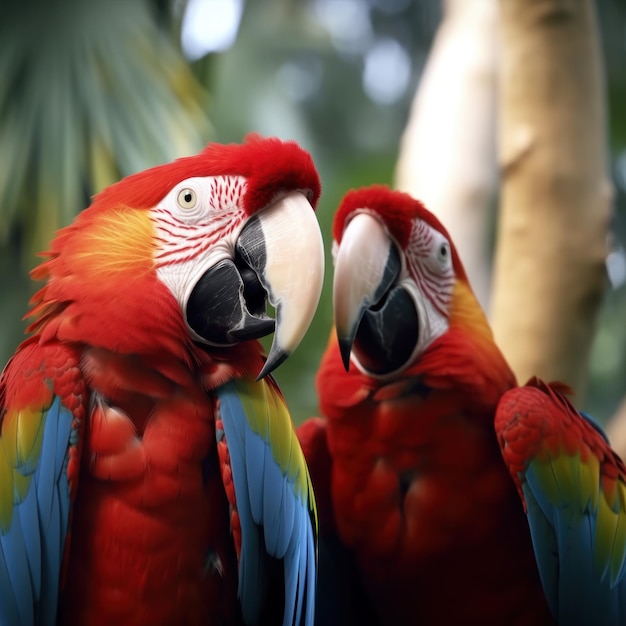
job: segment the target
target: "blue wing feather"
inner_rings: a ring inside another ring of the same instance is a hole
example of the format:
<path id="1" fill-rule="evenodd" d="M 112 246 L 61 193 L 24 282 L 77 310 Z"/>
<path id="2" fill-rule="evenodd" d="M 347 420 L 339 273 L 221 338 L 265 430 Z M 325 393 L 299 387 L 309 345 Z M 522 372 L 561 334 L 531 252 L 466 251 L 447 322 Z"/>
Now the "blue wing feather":
<path id="1" fill-rule="evenodd" d="M 44 438 L 38 467 L 35 471 L 34 483 L 31 488 L 34 486 L 37 492 L 38 510 L 40 519 L 47 523 L 46 520 L 50 517 L 52 508 L 52 502 L 54 494 L 56 447 L 57 441 L 56 424 L 59 418 L 59 408 L 60 402 L 56 398 L 52 405 L 43 419 L 45 420 L 44 431 Z"/>
<path id="2" fill-rule="evenodd" d="M 291 530 L 295 525 L 295 521 L 296 509 L 299 504 L 288 492 L 290 488 L 288 484 L 284 484 L 282 489 L 276 491 L 281 495 L 280 509 L 278 509 L 280 513 L 278 520 L 274 524 L 272 533 L 268 533 L 267 542 L 268 550 L 273 554 L 284 556 L 287 552 L 289 546 L 291 535 Z"/>
<path id="3" fill-rule="evenodd" d="M 287 567 L 285 567 L 285 606 L 296 606 L 297 590 L 297 583 L 298 579 L 297 572 L 293 572 L 293 569 L 288 576 L 287 573 Z M 296 555 L 295 554 L 299 548 L 298 541 L 298 535 L 293 532 L 286 557 L 289 562 L 293 562 Z M 291 622 L 287 621 L 287 615 L 285 615 L 283 621 L 283 626 L 288 626 Z M 299 516 L 297 513 L 296 516 L 295 525 L 298 526 Z"/>
<path id="4" fill-rule="evenodd" d="M 0 538 L 0 563 L 0 626 L 11 626 L 21 624 L 18 608 L 18 598 L 15 593 L 9 574 L 10 567 L 7 563 L 4 553 L 4 541 Z"/>
<path id="5" fill-rule="evenodd" d="M 531 490 L 525 483 L 524 488 L 524 494 L 527 506 L 529 527 L 536 555 L 542 555 L 536 559 L 542 584 L 548 604 L 553 614 L 558 616 L 558 582 L 559 572 L 558 551 L 553 521 L 548 519 Z"/>
<path id="6" fill-rule="evenodd" d="M 14 515 L 10 535 L 10 540 L 3 543 L 3 549 L 5 556 L 6 563 L 10 566 L 8 570 L 8 574 L 11 586 L 16 599 L 32 597 L 32 587 L 30 581 L 30 575 L 28 565 L 28 559 L 23 531 L 19 515 Z M 18 601 L 17 608 L 19 615 L 18 624 L 33 624 L 33 604 L 31 603 Z"/>
<path id="7" fill-rule="evenodd" d="M 243 618 L 245 623 L 255 623 L 262 608 L 262 594 L 258 593 L 257 587 L 264 580 L 261 565 L 263 558 L 260 547 L 260 532 L 254 522 L 248 487 L 248 478 L 244 454 L 246 447 L 246 438 L 245 417 L 240 414 L 242 410 L 235 393 L 218 393 L 220 400 L 220 407 L 224 432 L 229 450 L 230 461 L 237 500 L 238 512 L 241 524 L 242 540 L 240 563 L 239 596 L 241 600 Z"/>
<path id="8" fill-rule="evenodd" d="M 507 392 L 501 401 L 496 416 L 496 427 L 504 458 L 524 497 L 531 537 L 541 580 L 548 604 L 559 625 L 593 624 L 597 626 L 610 626 L 626 623 L 626 577 L 624 565 L 626 558 L 626 473 L 623 463 L 608 446 L 608 440 L 599 425 L 587 415 L 579 413 L 557 389 L 535 380 L 526 387 Z M 524 446 L 534 446 L 532 455 Z"/>
<path id="9" fill-rule="evenodd" d="M 297 588 L 298 598 L 302 599 L 305 598 L 305 590 L 307 582 L 307 550 L 308 542 L 302 542 L 297 546 L 297 551 L 294 555 L 294 562 L 298 564 L 297 575 L 298 588 Z M 306 514 L 300 515 L 301 531 L 300 530 L 301 536 L 306 536 L 306 532 L 305 527 L 309 521 Z M 303 602 L 299 601 L 297 605 L 298 609 L 297 614 L 297 623 L 300 623 L 303 606 Z"/>
<path id="10" fill-rule="evenodd" d="M 589 414 L 581 410 L 579 413 L 581 417 L 585 419 L 595 430 L 602 438 L 607 444 L 611 444 L 608 437 L 598 422 Z"/>
<path id="11" fill-rule="evenodd" d="M 34 538 L 38 536 L 39 531 L 38 520 L 36 505 L 36 489 L 30 489 L 25 499 L 22 503 L 16 510 L 16 514 L 19 515 L 22 529 L 24 537 Z M 41 558 L 41 545 L 38 540 L 25 541 L 33 597 L 39 597 L 41 592 L 42 573 Z"/>
<path id="12" fill-rule="evenodd" d="M 315 597 L 317 590 L 317 577 L 316 573 L 317 557 L 317 551 L 313 534 L 309 533 L 307 537 L 307 582 L 305 624 L 313 624 L 315 616 Z"/>
<path id="13" fill-rule="evenodd" d="M 57 396 L 42 417 L 44 430 L 40 458 L 32 477 L 28 492 L 22 502 L 15 503 L 11 526 L 5 534 L 0 536 L 0 626 L 54 626 L 56 622 L 59 579 L 70 507 L 66 457 L 72 434 L 73 415 L 61 402 Z M 24 467 L 25 471 L 29 472 L 33 469 Z"/>
<path id="14" fill-rule="evenodd" d="M 620 593 L 622 594 L 618 594 L 617 609 L 619 611 L 618 615 L 622 616 L 626 615 L 626 593 Z"/>
<path id="15" fill-rule="evenodd" d="M 54 571 L 55 573 L 53 580 L 54 584 L 44 584 L 42 596 L 40 601 L 43 615 L 47 615 L 56 610 L 57 604 L 59 574 L 62 559 L 64 543 L 60 540 L 60 511 L 57 499 L 53 498 L 51 501 L 51 509 L 47 517 L 43 519 L 40 518 L 40 524 L 43 552 L 42 564 L 45 572 L 50 573 Z"/>
<path id="16" fill-rule="evenodd" d="M 314 601 L 316 565 L 315 532 L 309 509 L 312 505 L 312 493 L 300 494 L 295 486 L 299 476 L 288 476 L 289 463 L 282 468 L 273 450 L 268 429 L 265 433 L 257 432 L 251 425 L 256 420 L 249 420 L 241 396 L 242 390 L 234 381 L 216 390 L 220 401 L 220 413 L 228 449 L 242 533 L 242 543 L 239 567 L 239 593 L 244 621 L 249 624 L 257 623 L 263 609 L 269 584 L 267 577 L 267 557 L 283 560 L 285 591 L 285 605 L 282 625 L 302 624 L 312 626 Z M 270 421 L 274 418 L 268 406 L 268 415 L 261 417 Z M 253 385 L 268 385 L 265 380 Z"/>
<path id="17" fill-rule="evenodd" d="M 267 452 L 266 447 L 261 439 L 249 430 L 243 430 L 244 451 L 242 457 L 243 465 L 246 471 L 247 487 L 247 494 L 250 501 L 250 508 L 253 521 L 257 524 L 261 524 L 263 521 L 265 475 L 269 465 L 265 457 Z M 228 432 L 227 434 L 227 444 L 228 442 Z"/>
<path id="18" fill-rule="evenodd" d="M 265 466 L 263 477 L 264 484 L 263 487 L 264 494 L 263 511 L 263 519 L 276 530 L 273 536 L 266 537 L 266 548 L 269 554 L 280 554 L 284 553 L 284 549 L 279 545 L 279 541 L 283 535 L 287 534 L 285 528 L 291 527 L 291 522 L 288 518 L 286 507 L 289 500 L 288 495 L 284 491 L 289 487 L 284 483 L 281 488 L 277 489 L 274 483 L 272 472 Z M 285 517 L 286 524 L 283 526 L 283 517 Z"/>

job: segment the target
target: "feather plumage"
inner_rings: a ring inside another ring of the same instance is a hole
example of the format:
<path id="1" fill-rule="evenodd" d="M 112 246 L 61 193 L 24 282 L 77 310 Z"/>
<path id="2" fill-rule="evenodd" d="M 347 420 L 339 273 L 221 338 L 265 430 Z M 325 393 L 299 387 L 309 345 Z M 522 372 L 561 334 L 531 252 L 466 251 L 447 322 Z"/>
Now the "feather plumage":
<path id="1" fill-rule="evenodd" d="M 560 624 L 588 623 L 619 624 L 626 618 L 623 609 L 626 586 L 624 567 L 626 560 L 626 468 L 610 447 L 598 425 L 575 409 L 556 384 L 554 388 L 537 379 L 532 379 L 526 386 L 512 390 L 503 396 L 498 407 L 495 424 L 504 459 L 519 490 L 526 509 L 536 557 L 544 589 L 552 611 Z"/>
<path id="2" fill-rule="evenodd" d="M 0 625 L 109 624 L 254 624 L 263 619 L 262 604 L 282 604 L 286 598 L 285 624 L 311 623 L 316 569 L 313 495 L 289 415 L 273 382 L 245 383 L 263 391 L 262 399 L 246 409 L 246 445 L 232 444 L 232 463 L 217 408 L 217 390 L 271 371 L 294 350 L 308 326 L 319 296 L 324 260 L 319 232 L 309 227 L 297 242 L 290 239 L 303 219 L 315 227 L 314 209 L 321 188 L 311 157 L 295 143 L 251 135 L 243 145 L 210 144 L 200 154 L 133 175 L 104 190 L 76 220 L 57 234 L 32 278 L 46 282 L 32 299 L 30 338 L 23 342 L 0 379 Z M 267 360 L 257 339 L 275 329 L 277 341 Z M 277 310 L 277 320 L 270 320 L 264 310 L 270 297 Z M 255 587 L 257 577 L 275 596 L 263 597 Z M 241 468 L 247 468 L 245 497 L 240 495 Z M 291 261 L 287 278 L 281 268 L 284 257 Z M 220 270 L 229 266 L 228 282 Z M 245 603 L 237 602 L 238 585 Z"/>
<path id="3" fill-rule="evenodd" d="M 285 584 L 283 626 L 294 624 L 312 624 L 315 595 L 315 574 L 317 514 L 307 467 L 284 401 L 271 377 L 258 382 L 238 380 L 230 382 L 218 388 L 219 408 L 218 418 L 223 425 L 234 486 L 233 498 L 241 525 L 242 541 L 239 565 L 240 580 L 239 589 L 244 619 L 248 623 L 257 623 L 263 613 L 268 594 L 267 559 L 271 557 L 282 562 Z"/>
<path id="4" fill-rule="evenodd" d="M 52 375 L 47 379 L 41 367 L 31 364 L 30 358 L 37 354 L 33 344 L 27 344 L 14 358 L 0 380 L 4 402 L 2 413 L 1 451 L 7 463 L 0 475 L 3 484 L 12 483 L 13 499 L 0 501 L 0 519 L 4 520 L 0 537 L 0 558 L 6 577 L 0 575 L 0 624 L 56 624 L 58 594 L 64 562 L 71 505 L 70 481 L 68 476 L 69 450 L 79 444 L 80 421 L 84 413 L 84 405 L 80 402 L 73 412 L 67 405 L 72 405 L 72 395 L 81 384 L 77 377 L 74 355 L 68 350 L 63 363 L 58 352 L 53 354 L 49 362 L 43 361 L 49 368 L 56 363 L 66 372 L 74 372 L 74 381 L 66 380 L 61 387 Z M 23 380 L 28 383 L 23 386 L 12 375 L 21 367 L 25 367 Z M 37 391 L 32 400 L 24 393 L 25 389 Z"/>
<path id="5" fill-rule="evenodd" d="M 444 227 L 417 200 L 379 185 L 349 192 L 336 213 L 333 230 L 336 245 L 334 291 L 336 337 L 332 335 L 317 378 L 323 419 L 311 420 L 300 428 L 321 510 L 320 543 L 330 557 L 320 563 L 320 580 L 328 576 L 326 567 L 355 571 L 361 579 L 347 590 L 358 603 L 371 598 L 380 623 L 561 624 L 622 624 L 626 619 L 626 470 L 595 421 L 576 410 L 566 396 L 569 391 L 562 383 L 545 384 L 535 378 L 521 388 L 495 343 L 490 327 L 470 288 L 460 260 Z M 389 344 L 403 351 L 404 363 L 388 357 Z M 339 605 L 336 591 L 325 595 Z M 329 608 L 323 605 L 318 615 L 329 615 Z"/>
<path id="6" fill-rule="evenodd" d="M 334 218 L 335 272 L 333 291 L 336 331 L 332 334 L 316 378 L 321 416 L 299 427 L 320 509 L 320 581 L 337 580 L 341 590 L 320 590 L 318 615 L 327 621 L 341 615 L 362 623 L 387 624 L 538 624 L 550 626 L 554 623 L 542 589 L 524 510 L 502 459 L 494 427 L 495 410 L 501 396 L 516 386 L 514 375 L 495 344 L 490 327 L 468 283 L 461 261 L 444 227 L 418 200 L 378 185 L 347 192 Z M 390 344 L 403 354 L 401 361 L 387 353 Z"/>

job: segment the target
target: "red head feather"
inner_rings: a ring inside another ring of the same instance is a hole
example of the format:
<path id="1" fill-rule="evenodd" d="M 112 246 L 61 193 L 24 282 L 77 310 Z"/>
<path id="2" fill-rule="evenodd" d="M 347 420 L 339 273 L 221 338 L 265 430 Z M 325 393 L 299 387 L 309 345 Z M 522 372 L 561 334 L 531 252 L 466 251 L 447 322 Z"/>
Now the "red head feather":
<path id="1" fill-rule="evenodd" d="M 407 247 L 412 226 L 412 221 L 416 219 L 422 220 L 445 236 L 449 240 L 455 274 L 457 278 L 467 282 L 465 271 L 454 245 L 446 229 L 436 217 L 424 207 L 422 203 L 406 193 L 392 190 L 384 185 L 374 185 L 349 191 L 344 197 L 334 219 L 333 230 L 333 237 L 339 244 L 349 217 L 357 210 L 367 210 L 378 215 L 388 232 L 403 249 Z"/>
<path id="2" fill-rule="evenodd" d="M 408 371 L 412 374 L 422 376 L 426 384 L 436 387 L 447 387 L 453 380 L 458 386 L 481 384 L 485 390 L 482 400 L 487 404 L 495 402 L 504 389 L 508 389 L 516 380 L 495 343 L 487 320 L 471 289 L 461 261 L 447 230 L 441 223 L 423 204 L 406 193 L 394 191 L 383 185 L 375 185 L 347 192 L 334 218 L 333 235 L 336 242 L 340 243 L 347 224 L 356 211 L 365 211 L 377 216 L 390 235 L 404 251 L 408 249 L 413 220 L 419 219 L 446 237 L 449 243 L 455 280 L 448 309 L 448 330 L 431 344 L 425 352 L 421 354 Z M 337 343 L 329 352 L 332 356 L 333 375 L 343 368 Z"/>
<path id="3" fill-rule="evenodd" d="M 321 193 L 320 180 L 310 154 L 293 141 L 283 141 L 277 138 L 265 138 L 257 134 L 248 134 L 242 144 L 225 144 L 211 143 L 197 155 L 182 158 L 129 176 L 107 188 L 95 197 L 90 209 L 100 210 L 116 206 L 128 206 L 138 209 L 147 209 L 155 206 L 179 181 L 192 177 L 219 176 L 241 176 L 247 179 L 247 188 L 244 203 L 245 210 L 251 214 L 269 204 L 278 190 L 283 191 L 300 190 L 306 192 L 314 209 Z"/>
<path id="4" fill-rule="evenodd" d="M 46 285 L 34 296 L 29 316 L 35 319 L 28 330 L 41 332 L 43 340 L 54 337 L 68 341 L 84 341 L 123 351 L 159 350 L 165 348 L 183 350 L 190 339 L 178 306 L 166 288 L 156 277 L 154 254 L 158 243 L 154 225 L 148 210 L 157 205 L 176 184 L 189 177 L 240 176 L 247 180 L 243 208 L 249 215 L 264 208 L 280 193 L 296 190 L 304 191 L 314 208 L 320 195 L 320 181 L 311 156 L 294 142 L 254 135 L 247 136 L 244 144 L 209 144 L 201 153 L 131 175 L 105 189 L 95 197 L 90 207 L 78 215 L 73 223 L 60 231 L 52 242 L 46 260 L 31 273 L 33 279 L 46 281 Z"/>

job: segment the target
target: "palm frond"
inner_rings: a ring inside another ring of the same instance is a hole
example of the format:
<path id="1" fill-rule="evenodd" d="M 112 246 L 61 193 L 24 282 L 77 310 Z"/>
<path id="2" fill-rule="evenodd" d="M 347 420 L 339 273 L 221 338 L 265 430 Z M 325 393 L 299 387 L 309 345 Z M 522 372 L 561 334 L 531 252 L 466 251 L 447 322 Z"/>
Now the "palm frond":
<path id="1" fill-rule="evenodd" d="M 11 4 L 0 21 L 0 186 L 0 246 L 20 235 L 22 257 L 30 267 L 34 252 L 45 248 L 55 230 L 69 222 L 89 201 L 89 197 L 122 176 L 200 149 L 213 133 L 206 113 L 207 95 L 194 76 L 171 34 L 175 29 L 163 27 L 163 12 L 156 13 L 150 0 L 23 0 Z"/>

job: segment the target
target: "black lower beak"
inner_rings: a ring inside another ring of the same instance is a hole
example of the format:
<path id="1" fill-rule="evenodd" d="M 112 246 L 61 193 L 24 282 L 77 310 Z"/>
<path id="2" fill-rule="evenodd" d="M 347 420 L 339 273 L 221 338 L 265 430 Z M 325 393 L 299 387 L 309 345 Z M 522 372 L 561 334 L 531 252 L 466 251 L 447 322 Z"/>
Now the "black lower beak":
<path id="1" fill-rule="evenodd" d="M 307 197 L 299 192 L 290 192 L 248 219 L 234 243 L 234 256 L 223 259 L 205 271 L 193 286 L 185 305 L 185 313 L 187 324 L 199 339 L 215 345 L 225 346 L 262 337 L 274 333 L 271 349 L 259 377 L 267 375 L 288 357 L 299 343 L 308 328 L 316 308 L 322 288 L 324 264 L 323 245 L 318 223 Z M 276 321 L 267 315 L 268 302 L 276 309 Z"/>
<path id="2" fill-rule="evenodd" d="M 343 362 L 345 369 L 349 370 L 350 355 L 355 341 L 360 333 L 372 338 L 378 334 L 382 338 L 383 328 L 375 325 L 382 323 L 381 307 L 387 306 L 389 292 L 400 271 L 401 265 L 399 254 L 395 246 L 390 244 L 387 251 L 387 257 L 384 264 L 380 280 L 370 293 L 364 294 L 347 333 L 341 332 L 338 327 L 338 339 Z M 386 322 L 393 322 L 389 318 Z"/>
<path id="3" fill-rule="evenodd" d="M 368 371 L 377 375 L 384 375 L 397 370 L 408 362 L 419 339 L 419 327 L 416 306 L 408 292 L 403 287 L 394 287 L 378 306 L 366 309 L 363 313 L 352 346 L 346 346 L 342 349 L 348 352 L 353 351 L 360 364 Z"/>
<path id="4" fill-rule="evenodd" d="M 275 321 L 265 314 L 266 293 L 251 268 L 239 269 L 232 260 L 224 260 L 205 272 L 195 285 L 189 298 L 186 310 L 187 322 L 195 333 L 210 343 L 218 345 L 230 345 L 242 341 L 260 338 L 274 332 Z"/>

